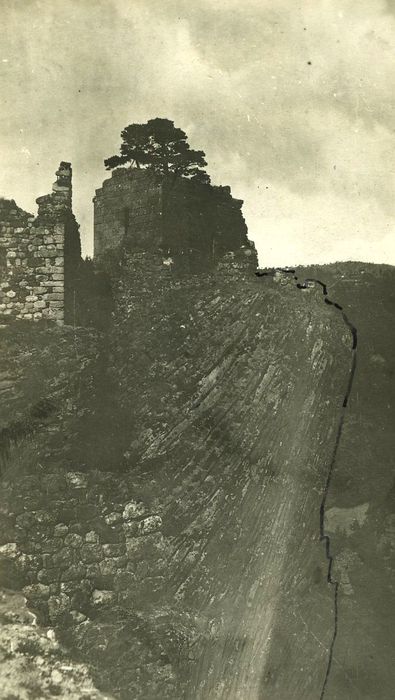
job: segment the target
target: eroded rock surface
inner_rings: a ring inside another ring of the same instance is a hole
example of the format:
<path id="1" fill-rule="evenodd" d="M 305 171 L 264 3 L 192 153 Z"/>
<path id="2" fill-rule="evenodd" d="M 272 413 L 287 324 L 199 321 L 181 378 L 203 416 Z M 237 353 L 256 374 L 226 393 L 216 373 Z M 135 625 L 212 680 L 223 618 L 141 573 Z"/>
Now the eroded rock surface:
<path id="1" fill-rule="evenodd" d="M 320 533 L 320 510 L 350 376 L 353 338 L 339 310 L 324 303 L 321 289 L 298 290 L 292 276 L 256 278 L 249 249 L 225 257 L 215 272 L 178 275 L 159 254 L 126 253 L 117 281 L 113 320 L 108 336 L 57 328 L 65 343 L 52 342 L 53 354 L 36 399 L 57 400 L 57 410 L 37 420 L 32 431 L 9 441 L 3 480 L 3 557 L 8 578 L 19 582 L 30 604 L 91 667 L 98 686 L 120 698 L 257 698 L 313 700 L 320 697 L 334 631 L 334 590 L 328 582 L 328 561 Z M 39 329 L 18 345 L 18 358 L 9 358 L 7 396 L 14 425 L 20 417 L 32 378 L 23 352 L 36 359 L 43 339 Z M 53 383 L 60 359 L 71 370 L 72 383 Z"/>

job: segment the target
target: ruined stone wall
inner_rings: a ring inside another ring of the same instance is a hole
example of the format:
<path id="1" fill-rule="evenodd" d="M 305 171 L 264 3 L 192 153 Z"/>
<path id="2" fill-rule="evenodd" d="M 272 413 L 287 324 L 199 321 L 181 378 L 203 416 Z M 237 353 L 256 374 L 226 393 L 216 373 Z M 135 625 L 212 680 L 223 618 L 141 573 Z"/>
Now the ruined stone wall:
<path id="1" fill-rule="evenodd" d="M 104 260 L 107 250 L 117 251 L 123 242 L 126 232 L 135 247 L 160 246 L 162 242 L 162 198 L 161 183 L 152 171 L 120 168 L 114 171 L 111 177 L 103 182 L 103 187 L 97 190 L 94 200 L 94 246 L 95 258 Z"/>
<path id="2" fill-rule="evenodd" d="M 205 265 L 216 263 L 226 251 L 237 250 L 243 245 L 247 245 L 247 228 L 241 212 L 242 201 L 232 198 L 229 187 L 214 187 L 197 183 L 184 178 L 168 178 L 164 179 L 162 186 L 163 196 L 164 245 L 171 253 L 183 252 L 194 253 L 199 252 L 203 257 Z"/>
<path id="3" fill-rule="evenodd" d="M 37 198 L 38 214 L 36 218 L 19 208 L 13 200 L 0 199 L 0 319 L 3 324 L 16 319 L 34 320 L 47 319 L 62 323 L 72 316 L 73 279 L 80 260 L 80 244 L 78 226 L 72 213 L 71 169 L 70 164 L 62 162 L 56 174 L 57 179 L 53 186 L 53 193 Z"/>
<path id="4" fill-rule="evenodd" d="M 111 178 L 104 181 L 102 188 L 98 189 L 94 201 L 94 214 L 95 259 L 105 260 L 106 253 L 123 249 L 138 249 L 151 250 L 159 248 L 171 255 L 190 255 L 196 259 L 200 256 L 203 267 L 216 262 L 225 251 L 238 249 L 248 243 L 246 226 L 241 211 L 242 201 L 233 199 L 229 187 L 215 187 L 200 184 L 184 178 L 162 177 L 149 170 L 119 168 L 113 172 Z"/>

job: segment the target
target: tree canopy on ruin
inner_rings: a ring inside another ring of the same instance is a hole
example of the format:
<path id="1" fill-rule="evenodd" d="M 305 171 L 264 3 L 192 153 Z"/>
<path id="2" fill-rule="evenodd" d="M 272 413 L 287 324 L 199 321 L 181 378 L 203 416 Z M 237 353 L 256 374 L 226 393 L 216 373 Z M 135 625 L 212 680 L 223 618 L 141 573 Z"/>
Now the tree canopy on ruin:
<path id="1" fill-rule="evenodd" d="M 120 148 L 120 155 L 115 155 L 105 160 L 104 164 L 108 170 L 130 163 L 138 168 L 148 168 L 160 174 L 172 174 L 189 178 L 202 183 L 210 183 L 210 178 L 204 169 L 207 164 L 205 160 L 205 153 L 200 150 L 191 149 L 188 143 L 186 134 L 182 129 L 175 127 L 173 121 L 163 118 L 154 118 L 142 124 L 132 124 L 126 127 L 121 133 L 122 142 Z"/>

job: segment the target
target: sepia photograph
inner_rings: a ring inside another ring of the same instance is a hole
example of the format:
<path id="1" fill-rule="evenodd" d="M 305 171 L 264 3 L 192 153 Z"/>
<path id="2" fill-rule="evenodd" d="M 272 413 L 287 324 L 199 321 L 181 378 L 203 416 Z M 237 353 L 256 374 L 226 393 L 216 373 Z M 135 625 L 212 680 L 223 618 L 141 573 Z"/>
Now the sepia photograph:
<path id="1" fill-rule="evenodd" d="M 395 693 L 395 82 L 395 0 L 0 0 L 0 700 L 393 700 Z"/>

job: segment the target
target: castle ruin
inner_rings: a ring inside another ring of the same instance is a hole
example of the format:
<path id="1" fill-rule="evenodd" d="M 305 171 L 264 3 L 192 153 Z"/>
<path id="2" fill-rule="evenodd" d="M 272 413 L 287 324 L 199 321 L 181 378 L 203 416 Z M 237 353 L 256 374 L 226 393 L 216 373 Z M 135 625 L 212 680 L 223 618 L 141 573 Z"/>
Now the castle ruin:
<path id="1" fill-rule="evenodd" d="M 119 252 L 123 249 L 130 250 L 155 250 L 179 259 L 183 257 L 190 262 L 194 261 L 205 269 L 217 263 L 225 252 L 238 250 L 244 245 L 248 245 L 247 228 L 241 211 L 242 201 L 233 198 L 229 187 L 215 187 L 172 175 L 162 176 L 148 169 L 117 168 L 96 192 L 94 199 L 94 254 L 97 261 L 104 262 L 109 252 Z"/>
<path id="2" fill-rule="evenodd" d="M 34 320 L 48 319 L 60 323 L 72 323 L 73 303 L 75 292 L 75 276 L 81 256 L 79 228 L 72 211 L 72 172 L 70 163 L 61 162 L 52 189 L 53 193 L 37 198 L 38 213 L 35 217 L 18 207 L 14 200 L 0 199 L 0 320 L 3 324 L 15 319 Z"/>
<path id="3" fill-rule="evenodd" d="M 96 270 L 107 271 L 109 260 L 120 260 L 124 254 L 153 256 L 170 269 L 195 273 L 232 267 L 232 260 L 242 248 L 249 257 L 249 268 L 256 266 L 256 251 L 247 236 L 247 228 L 241 211 L 242 201 L 233 198 L 229 187 L 216 187 L 179 177 L 158 175 L 150 169 L 117 168 L 96 192 L 94 199 L 94 261 Z M 79 228 L 72 210 L 72 171 L 70 163 L 61 162 L 50 194 L 37 198 L 38 212 L 36 217 L 18 207 L 14 200 L 0 199 L 0 323 L 4 325 L 15 320 L 52 320 L 60 324 L 78 325 L 81 319 L 79 313 L 86 303 L 87 284 L 81 280 L 87 272 L 82 264 Z"/>

